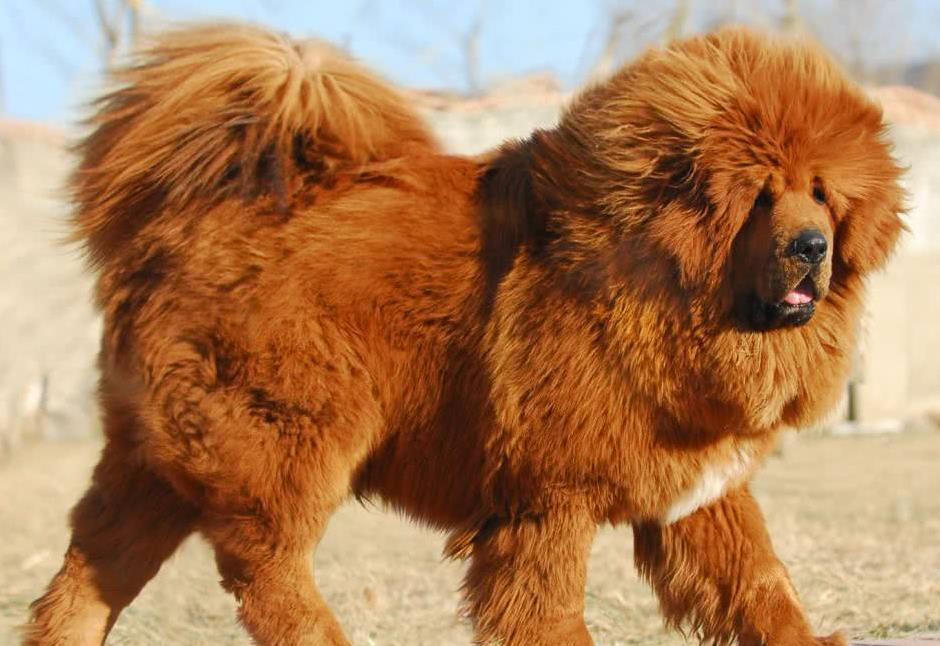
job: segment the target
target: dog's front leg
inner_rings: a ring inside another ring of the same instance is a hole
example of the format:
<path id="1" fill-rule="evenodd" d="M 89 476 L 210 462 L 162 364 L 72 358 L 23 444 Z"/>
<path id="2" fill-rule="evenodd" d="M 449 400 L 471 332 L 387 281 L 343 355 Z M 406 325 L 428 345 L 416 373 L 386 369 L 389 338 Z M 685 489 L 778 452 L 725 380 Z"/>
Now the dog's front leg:
<path id="1" fill-rule="evenodd" d="M 730 643 L 736 639 L 741 646 L 845 646 L 845 640 L 840 633 L 824 638 L 814 637 L 786 571 L 774 553 L 760 510 L 745 486 L 728 493 L 717 501 L 672 524 L 643 523 L 634 526 L 635 558 L 638 571 L 653 584 L 668 625 L 689 627 L 703 642 Z"/>
<path id="2" fill-rule="evenodd" d="M 470 549 L 471 563 L 465 580 L 466 610 L 475 625 L 475 643 L 505 646 L 592 646 L 593 642 L 588 632 L 583 618 L 586 571 L 590 548 L 597 525 L 585 505 L 568 504 L 516 518 L 493 518 L 473 536 Z"/>

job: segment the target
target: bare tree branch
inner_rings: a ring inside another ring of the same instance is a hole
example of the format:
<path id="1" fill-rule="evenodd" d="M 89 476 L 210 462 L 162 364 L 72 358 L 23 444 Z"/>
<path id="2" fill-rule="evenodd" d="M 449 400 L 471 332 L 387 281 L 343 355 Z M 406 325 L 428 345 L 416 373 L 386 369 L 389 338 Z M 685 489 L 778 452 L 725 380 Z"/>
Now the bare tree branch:
<path id="1" fill-rule="evenodd" d="M 612 72 L 618 61 L 618 54 L 628 26 L 635 16 L 632 10 L 622 7 L 610 7 L 607 19 L 608 25 L 603 47 L 595 63 L 589 73 L 588 78 L 594 80 L 606 77 Z"/>
<path id="2" fill-rule="evenodd" d="M 129 16 L 129 44 L 131 48 L 135 48 L 138 44 L 140 35 L 141 11 L 143 3 L 142 0 L 126 0 L 126 5 Z"/>
<path id="3" fill-rule="evenodd" d="M 465 77 L 469 95 L 478 96 L 482 90 L 479 55 L 480 45 L 480 39 L 482 31 L 482 8 L 461 40 Z"/>
<path id="4" fill-rule="evenodd" d="M 802 30 L 803 26 L 798 5 L 798 0 L 784 0 L 784 14 L 781 23 L 781 29 L 786 32 L 796 32 Z"/>
<path id="5" fill-rule="evenodd" d="M 108 12 L 105 0 L 95 0 L 95 7 L 99 30 L 102 37 L 102 41 L 100 46 L 102 59 L 106 66 L 110 67 L 120 42 L 120 30 L 121 24 L 119 19 L 120 5 L 116 6 L 116 10 L 112 15 Z"/>
<path id="6" fill-rule="evenodd" d="M 145 5 L 144 0 L 115 0 L 112 11 L 108 11 L 107 0 L 95 0 L 94 4 L 98 26 L 101 36 L 101 52 L 102 62 L 106 67 L 110 67 L 121 50 L 126 47 L 133 48 L 138 42 L 141 29 L 142 11 Z"/>
<path id="7" fill-rule="evenodd" d="M 664 34 L 664 39 L 667 42 L 681 38 L 685 31 L 691 6 L 691 0 L 677 0 L 675 9 L 672 15 Z"/>
<path id="8" fill-rule="evenodd" d="M 483 90 L 483 83 L 480 67 L 480 42 L 482 34 L 486 0 L 478 0 L 476 13 L 472 22 L 467 30 L 462 30 L 447 24 L 446 20 L 437 12 L 432 10 L 428 3 L 417 0 L 413 0 L 410 4 L 424 19 L 429 24 L 436 28 L 445 30 L 458 45 L 458 53 L 460 57 L 459 68 L 464 80 L 467 93 L 473 95 L 479 95 Z M 401 44 L 404 38 L 399 34 L 397 38 Z M 438 61 L 431 60 L 432 65 Z M 454 76 L 452 72 L 446 76 Z"/>

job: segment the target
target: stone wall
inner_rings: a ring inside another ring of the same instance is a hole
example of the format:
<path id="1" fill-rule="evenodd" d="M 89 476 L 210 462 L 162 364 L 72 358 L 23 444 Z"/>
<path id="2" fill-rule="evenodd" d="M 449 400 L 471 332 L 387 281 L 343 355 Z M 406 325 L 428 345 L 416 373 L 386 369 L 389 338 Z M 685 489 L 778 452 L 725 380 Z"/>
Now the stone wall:
<path id="1" fill-rule="evenodd" d="M 911 209 L 905 218 L 909 231 L 903 238 L 899 251 L 886 270 L 870 281 L 868 306 L 865 321 L 858 389 L 858 412 L 860 421 L 875 428 L 894 429 L 940 412 L 940 267 L 940 129 L 914 124 L 897 124 L 892 131 L 898 157 L 910 167 L 905 179 Z M 940 119 L 940 101 L 936 101 L 936 114 Z"/>
<path id="2" fill-rule="evenodd" d="M 64 242 L 68 233 L 62 187 L 70 164 L 62 134 L 30 124 L 0 122 L 0 291 L 0 455 L 28 435 L 63 437 L 88 435 L 95 424 L 92 392 L 95 384 L 94 359 L 101 325 L 90 304 L 91 283 L 76 249 Z"/>

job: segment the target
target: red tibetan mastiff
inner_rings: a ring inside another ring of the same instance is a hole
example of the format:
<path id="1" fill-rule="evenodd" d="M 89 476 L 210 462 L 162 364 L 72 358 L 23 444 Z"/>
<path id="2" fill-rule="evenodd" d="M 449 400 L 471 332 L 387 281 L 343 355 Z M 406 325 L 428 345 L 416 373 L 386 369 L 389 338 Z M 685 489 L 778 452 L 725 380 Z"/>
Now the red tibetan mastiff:
<path id="1" fill-rule="evenodd" d="M 96 299 L 104 314 L 100 394 L 107 442 L 89 488 L 72 513 L 73 536 L 61 570 L 33 608 L 25 633 L 27 644 L 96 644 L 183 539 L 196 530 L 213 545 L 223 586 L 237 597 L 245 629 L 262 645 L 349 643 L 317 590 L 309 558 L 335 508 L 351 496 L 371 496 L 450 534 L 447 553 L 469 560 L 464 597 L 478 643 L 511 646 L 592 644 L 583 619 L 586 562 L 596 527 L 607 522 L 633 526 L 637 570 L 653 584 L 668 622 L 714 643 L 785 646 L 846 643 L 841 635 L 814 637 L 783 564 L 776 557 L 747 483 L 783 427 L 811 425 L 835 405 L 846 380 L 867 274 L 885 265 L 901 230 L 902 192 L 880 109 L 815 47 L 731 29 L 652 51 L 574 98 L 555 126 L 475 159 L 447 155 L 405 100 L 375 76 L 322 44 L 296 42 L 249 26 L 200 26 L 165 33 L 115 76 L 116 89 L 99 101 L 73 180 L 76 231 L 98 275 Z"/>

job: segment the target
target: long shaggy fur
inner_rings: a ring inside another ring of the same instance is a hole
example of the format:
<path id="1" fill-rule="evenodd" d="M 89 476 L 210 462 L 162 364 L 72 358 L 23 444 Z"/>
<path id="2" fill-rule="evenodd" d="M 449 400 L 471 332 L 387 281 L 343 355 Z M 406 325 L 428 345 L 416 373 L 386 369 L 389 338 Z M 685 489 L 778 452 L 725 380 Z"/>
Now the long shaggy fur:
<path id="1" fill-rule="evenodd" d="M 85 241 L 94 260 L 103 261 L 114 253 L 114 247 L 128 241 L 147 219 L 160 213 L 181 212 L 196 199 L 208 205 L 230 197 L 253 197 L 273 193 L 282 209 L 290 204 L 303 179 L 327 182 L 341 168 L 355 168 L 369 162 L 398 158 L 415 148 L 433 148 L 435 144 L 426 127 L 391 87 L 325 43 L 317 41 L 298 42 L 251 26 L 210 25 L 165 32 L 138 53 L 133 62 L 111 75 L 116 88 L 97 102 L 97 111 L 89 123 L 95 131 L 76 148 L 82 161 L 72 182 L 76 214 L 76 237 Z"/>
<path id="2" fill-rule="evenodd" d="M 100 101 L 73 180 L 77 232 L 98 271 L 97 300 L 104 313 L 100 390 L 107 443 L 90 488 L 72 515 L 73 536 L 63 567 L 34 607 L 25 635 L 28 644 L 96 643 L 187 534 L 198 530 L 214 548 L 223 586 L 237 596 L 241 621 L 261 644 L 347 644 L 342 630 L 316 589 L 308 559 L 335 508 L 350 496 L 375 498 L 449 534 L 448 555 L 471 560 L 463 588 L 477 643 L 509 646 L 590 645 L 583 615 L 587 558 L 599 523 L 632 524 L 638 570 L 656 589 L 666 620 L 710 643 L 775 646 L 844 645 L 843 637 L 814 638 L 785 570 L 775 555 L 747 483 L 784 427 L 811 424 L 832 408 L 843 390 L 860 317 L 865 275 L 885 265 L 900 232 L 903 197 L 879 109 L 815 47 L 732 29 L 654 50 L 575 98 L 556 126 L 473 159 L 445 155 L 403 99 L 376 77 L 325 45 L 295 42 L 256 28 L 227 25 L 185 28 L 162 35 L 114 78 L 118 88 Z M 824 250 L 814 261 L 793 247 L 808 232 Z"/>

